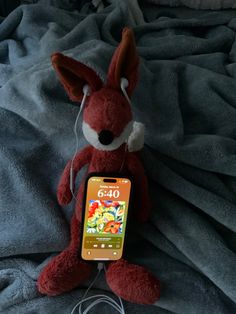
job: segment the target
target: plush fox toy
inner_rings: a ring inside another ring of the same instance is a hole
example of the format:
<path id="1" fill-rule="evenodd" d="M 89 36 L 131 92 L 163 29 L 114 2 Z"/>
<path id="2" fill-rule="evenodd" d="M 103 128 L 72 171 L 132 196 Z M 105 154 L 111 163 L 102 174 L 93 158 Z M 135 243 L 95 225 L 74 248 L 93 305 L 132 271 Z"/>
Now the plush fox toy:
<path id="1" fill-rule="evenodd" d="M 93 172 L 113 173 L 119 172 L 122 160 L 124 160 L 124 172 L 132 174 L 136 198 L 134 204 L 134 211 L 139 222 L 145 222 L 149 216 L 150 202 L 148 192 L 147 179 L 137 153 L 128 151 L 126 146 L 134 127 L 132 113 L 129 99 L 137 83 L 139 59 L 136 50 L 134 36 L 131 29 L 125 28 L 122 34 L 122 39 L 113 56 L 109 67 L 107 79 L 104 85 L 98 75 L 89 67 L 73 59 L 58 53 L 52 54 L 52 63 L 61 82 L 72 101 L 81 102 L 83 95 L 83 87 L 88 84 L 90 91 L 84 106 L 82 127 L 84 135 L 90 145 L 78 152 L 73 162 L 73 170 L 76 175 L 83 166 L 88 165 L 88 173 Z M 40 274 L 37 284 L 40 292 L 50 296 L 55 296 L 70 291 L 88 279 L 95 264 L 82 260 L 79 255 L 80 236 L 82 211 L 82 203 L 84 195 L 84 183 L 82 182 L 77 193 L 75 212 L 71 221 L 71 240 L 69 246 L 57 256 L 53 258 Z M 128 301 L 143 304 L 152 304 L 159 299 L 160 289 L 159 280 L 142 266 L 132 264 L 123 259 L 113 262 L 109 262 L 107 266 L 106 277 L 107 282 L 112 291 L 117 295 Z M 70 188 L 70 175 L 71 161 L 69 161 L 65 168 L 59 183 L 57 197 L 60 205 L 67 205 L 72 199 L 72 194 Z M 126 98 L 121 89 L 121 78 L 126 78 Z"/>

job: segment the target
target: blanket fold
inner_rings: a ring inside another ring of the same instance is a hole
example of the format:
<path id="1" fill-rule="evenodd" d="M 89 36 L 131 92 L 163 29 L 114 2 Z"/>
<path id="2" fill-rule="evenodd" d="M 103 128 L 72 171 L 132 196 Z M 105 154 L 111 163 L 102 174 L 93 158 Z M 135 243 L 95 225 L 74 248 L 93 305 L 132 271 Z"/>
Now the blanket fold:
<path id="1" fill-rule="evenodd" d="M 129 260 L 147 267 L 162 281 L 162 292 L 160 301 L 149 307 L 125 303 L 126 313 L 191 314 L 231 314 L 236 312 L 236 226 L 236 47 L 235 39 L 236 25 L 236 15 L 232 11 L 204 13 L 188 11 L 184 17 L 180 17 L 169 8 L 164 8 L 167 13 L 149 22 L 145 22 L 137 2 L 110 0 L 107 6 L 99 12 L 93 12 L 88 6 L 82 11 L 55 7 L 52 2 L 19 6 L 0 23 L 0 33 L 0 215 L 0 312 L 5 314 L 50 313 L 70 313 L 90 282 L 67 294 L 53 298 L 43 296 L 36 290 L 36 281 L 40 271 L 49 260 L 66 246 L 69 240 L 69 226 L 74 204 L 61 208 L 56 201 L 57 183 L 67 161 L 73 156 L 75 143 L 73 127 L 79 106 L 68 99 L 53 70 L 50 59 L 51 54 L 58 51 L 75 58 L 93 68 L 104 82 L 110 59 L 120 39 L 122 27 L 129 26 L 134 29 L 138 52 L 141 58 L 139 74 L 140 79 L 132 101 L 135 120 L 142 122 L 146 125 L 145 144 L 142 156 L 148 178 L 153 206 L 151 220 L 137 231 L 137 240 L 129 249 Z M 111 296 L 109 289 L 102 274 L 90 293 L 105 292 Z M 113 313 L 113 309 L 102 303 L 90 313 Z M 79 147 L 83 147 L 87 144 L 80 130 Z M 83 175 L 83 171 L 78 177 L 78 185 Z"/>

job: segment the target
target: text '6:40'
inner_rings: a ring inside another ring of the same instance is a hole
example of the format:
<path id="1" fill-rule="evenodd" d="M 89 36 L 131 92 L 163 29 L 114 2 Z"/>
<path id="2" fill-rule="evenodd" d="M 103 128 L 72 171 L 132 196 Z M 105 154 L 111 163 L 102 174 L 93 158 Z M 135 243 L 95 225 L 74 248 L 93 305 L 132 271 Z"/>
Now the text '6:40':
<path id="1" fill-rule="evenodd" d="M 111 190 L 107 191 L 103 189 L 99 189 L 101 190 L 98 190 L 98 196 L 99 198 L 106 197 L 112 198 L 112 197 L 114 198 L 118 198 L 120 195 L 120 191 L 118 190 Z"/>

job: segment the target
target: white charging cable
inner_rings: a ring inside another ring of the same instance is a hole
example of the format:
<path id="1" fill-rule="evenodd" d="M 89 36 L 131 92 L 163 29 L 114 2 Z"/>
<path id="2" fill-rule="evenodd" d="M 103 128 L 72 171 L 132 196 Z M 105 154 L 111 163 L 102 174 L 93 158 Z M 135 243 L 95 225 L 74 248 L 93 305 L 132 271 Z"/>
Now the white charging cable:
<path id="1" fill-rule="evenodd" d="M 123 77 L 122 77 L 120 82 L 120 86 L 123 93 L 125 97 L 131 106 L 131 101 L 126 91 L 127 86 L 128 88 L 129 83 L 127 79 Z M 124 155 L 121 166 L 119 172 L 121 172 L 123 168 L 125 162 L 126 152 L 127 154 L 128 144 L 127 145 L 128 138 L 125 143 L 125 150 Z"/>
<path id="2" fill-rule="evenodd" d="M 110 297 L 104 294 L 99 294 L 85 298 L 92 287 L 98 278 L 102 270 L 106 271 L 105 265 L 102 263 L 98 263 L 98 271 L 96 276 L 87 289 L 81 300 L 75 305 L 70 314 L 74 314 L 77 308 L 79 307 L 79 314 L 86 314 L 95 306 L 100 303 L 106 303 L 113 307 L 117 312 L 121 314 L 125 314 L 123 303 L 120 297 L 118 295 L 119 303 Z M 70 173 L 70 190 L 74 198 L 76 199 L 73 188 L 74 188 L 73 175 L 73 164 L 78 150 L 79 142 L 78 136 L 77 129 L 79 118 L 84 106 L 86 99 L 90 92 L 89 90 L 89 86 L 85 85 L 83 89 L 83 93 L 84 93 L 80 108 L 74 126 L 74 132 L 76 140 L 76 146 L 74 155 L 71 162 Z M 121 78 L 121 88 L 123 93 L 130 105 L 132 104 L 129 98 L 125 89 L 128 87 L 128 80 L 125 78 Z M 83 312 L 82 307 L 83 303 L 95 299 Z M 125 155 L 127 151 L 127 144 L 126 142 L 125 152 L 124 156 L 120 170 L 121 171 L 123 167 L 125 159 Z"/>
<path id="3" fill-rule="evenodd" d="M 73 168 L 74 160 L 76 156 L 78 149 L 79 144 L 79 140 L 77 130 L 79 118 L 84 106 L 86 99 L 86 98 L 90 93 L 90 89 L 88 85 L 85 85 L 83 88 L 83 96 L 79 111 L 76 118 L 74 126 L 74 132 L 76 141 L 75 150 L 71 163 L 70 172 L 70 190 L 72 194 L 74 199 L 76 199 L 76 197 L 74 194 L 74 175 Z"/>
<path id="4" fill-rule="evenodd" d="M 123 169 L 124 165 L 127 152 L 128 148 L 127 140 L 128 141 L 127 139 L 125 142 L 125 150 L 122 161 L 121 166 L 119 170 L 119 172 L 120 174 Z"/>
<path id="5" fill-rule="evenodd" d="M 120 302 L 120 304 L 110 297 L 106 295 L 102 294 L 99 294 L 85 298 L 91 288 L 96 281 L 100 274 L 102 270 L 106 271 L 105 266 L 103 263 L 98 263 L 98 272 L 91 284 L 89 286 L 82 298 L 79 302 L 75 305 L 70 314 L 74 314 L 77 308 L 79 307 L 79 314 L 86 314 L 96 305 L 100 303 L 106 303 L 113 307 L 117 312 L 121 314 L 125 314 L 124 306 L 120 297 L 118 297 Z M 95 299 L 84 311 L 82 311 L 82 307 L 83 303 L 91 300 Z"/>

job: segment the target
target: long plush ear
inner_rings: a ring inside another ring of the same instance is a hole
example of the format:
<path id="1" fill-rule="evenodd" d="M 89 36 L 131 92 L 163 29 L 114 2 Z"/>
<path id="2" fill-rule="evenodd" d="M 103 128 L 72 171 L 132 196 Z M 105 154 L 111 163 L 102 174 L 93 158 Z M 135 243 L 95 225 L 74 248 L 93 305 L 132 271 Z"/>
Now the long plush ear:
<path id="1" fill-rule="evenodd" d="M 126 90 L 129 96 L 131 94 L 137 83 L 138 77 L 138 70 L 139 58 L 136 49 L 135 41 L 133 31 L 127 27 L 123 29 L 122 35 L 122 39 L 119 45 L 115 51 L 110 64 L 108 72 L 107 83 L 108 86 L 118 89 L 120 89 L 120 81 L 123 76 L 128 80 L 129 84 Z"/>
<path id="2" fill-rule="evenodd" d="M 60 53 L 56 53 L 51 56 L 52 64 L 57 73 L 57 74 L 67 93 L 72 101 L 76 101 L 80 102 L 83 97 L 83 86 L 88 84 L 92 92 L 96 91 L 102 87 L 102 82 L 96 73 L 92 69 L 76 60 L 66 56 Z"/>

